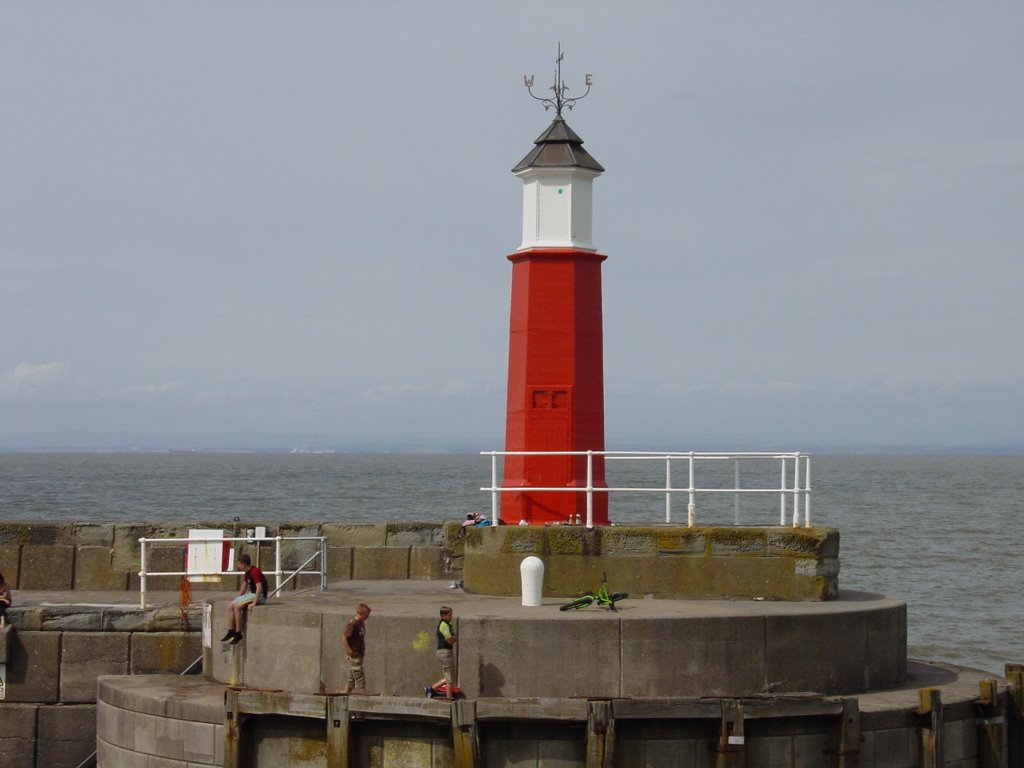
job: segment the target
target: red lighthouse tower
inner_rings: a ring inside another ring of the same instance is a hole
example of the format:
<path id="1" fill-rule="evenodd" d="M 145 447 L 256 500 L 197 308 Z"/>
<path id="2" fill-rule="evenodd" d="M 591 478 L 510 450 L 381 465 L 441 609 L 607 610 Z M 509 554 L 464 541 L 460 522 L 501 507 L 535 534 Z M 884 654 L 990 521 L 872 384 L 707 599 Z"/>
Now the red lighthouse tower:
<path id="1" fill-rule="evenodd" d="M 583 147 L 583 141 L 562 118 L 562 111 L 587 94 L 568 100 L 560 72 L 560 50 L 552 99 L 539 99 L 555 109 L 556 117 L 531 150 L 512 170 L 523 182 L 523 237 L 521 246 L 507 258 L 513 263 L 512 279 L 505 451 L 510 452 L 559 452 L 564 455 L 509 455 L 505 456 L 503 488 L 525 488 L 521 491 L 502 492 L 501 517 L 505 523 L 587 522 L 587 493 L 562 489 L 606 488 L 603 456 L 592 457 L 589 472 L 587 455 L 564 456 L 566 452 L 604 451 L 604 411 L 601 264 L 607 257 L 597 252 L 592 241 L 592 181 L 605 170 Z M 592 494 L 592 520 L 594 524 L 608 524 L 607 492 Z"/>

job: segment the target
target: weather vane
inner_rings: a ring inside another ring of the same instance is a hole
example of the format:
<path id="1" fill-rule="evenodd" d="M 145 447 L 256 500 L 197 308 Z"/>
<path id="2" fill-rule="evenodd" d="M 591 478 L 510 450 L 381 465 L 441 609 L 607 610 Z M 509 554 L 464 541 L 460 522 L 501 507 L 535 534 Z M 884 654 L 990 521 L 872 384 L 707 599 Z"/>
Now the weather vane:
<path id="1" fill-rule="evenodd" d="M 556 116 L 561 118 L 563 106 L 571 110 L 579 100 L 583 99 L 589 92 L 592 85 L 592 74 L 585 74 L 585 84 L 587 89 L 582 95 L 570 98 L 565 95 L 568 89 L 561 77 L 561 63 L 564 55 L 559 42 L 554 84 L 547 89 L 553 92 L 553 97 L 541 97 L 533 93 L 532 88 L 534 80 L 534 75 L 524 76 L 524 82 L 530 95 L 544 104 L 545 111 L 554 106 L 556 112 Z"/>

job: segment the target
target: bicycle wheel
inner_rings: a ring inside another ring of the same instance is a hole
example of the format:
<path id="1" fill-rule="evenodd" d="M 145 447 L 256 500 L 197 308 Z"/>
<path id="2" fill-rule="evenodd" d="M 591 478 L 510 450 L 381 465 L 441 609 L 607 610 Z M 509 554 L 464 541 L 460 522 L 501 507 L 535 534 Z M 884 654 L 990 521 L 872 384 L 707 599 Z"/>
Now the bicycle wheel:
<path id="1" fill-rule="evenodd" d="M 593 595 L 587 594 L 574 599 L 569 603 L 560 605 L 560 610 L 562 611 L 575 610 L 589 606 L 595 599 Z"/>

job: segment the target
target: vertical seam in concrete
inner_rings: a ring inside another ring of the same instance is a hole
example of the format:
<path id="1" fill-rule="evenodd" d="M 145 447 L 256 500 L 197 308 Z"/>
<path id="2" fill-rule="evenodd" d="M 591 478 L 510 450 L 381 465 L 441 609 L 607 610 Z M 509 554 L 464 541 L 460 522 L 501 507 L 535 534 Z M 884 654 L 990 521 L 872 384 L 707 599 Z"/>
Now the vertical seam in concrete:
<path id="1" fill-rule="evenodd" d="M 619 667 L 619 696 L 625 696 L 624 687 L 623 645 L 623 622 L 620 616 L 617 620 L 618 626 L 618 645 Z"/>
<path id="2" fill-rule="evenodd" d="M 766 692 L 769 682 L 768 646 L 768 616 L 763 616 L 761 620 L 763 624 L 762 651 L 762 692 Z"/>
<path id="3" fill-rule="evenodd" d="M 41 717 L 40 712 L 41 707 L 38 704 L 35 708 L 34 717 L 34 730 L 32 742 L 32 761 L 31 765 L 35 766 L 38 759 L 39 744 L 40 738 Z M 59 686 L 58 688 L 58 696 L 59 694 Z"/>
<path id="4" fill-rule="evenodd" d="M 65 637 L 65 632 L 61 630 L 58 634 L 56 673 L 55 698 L 57 703 L 62 702 L 62 672 L 64 653 L 64 649 L 63 645 Z M 38 737 L 38 727 L 37 729 L 37 739 Z"/>

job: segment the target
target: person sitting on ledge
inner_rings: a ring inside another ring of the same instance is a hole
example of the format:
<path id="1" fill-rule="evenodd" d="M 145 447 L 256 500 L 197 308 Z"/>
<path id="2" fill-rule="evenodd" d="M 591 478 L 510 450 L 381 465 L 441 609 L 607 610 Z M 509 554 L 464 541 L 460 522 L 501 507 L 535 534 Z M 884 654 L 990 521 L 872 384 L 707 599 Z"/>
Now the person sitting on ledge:
<path id="1" fill-rule="evenodd" d="M 266 577 L 258 567 L 252 565 L 251 558 L 246 552 L 239 556 L 238 568 L 244 571 L 244 577 L 242 586 L 239 595 L 231 602 L 229 620 L 229 628 L 226 634 L 221 638 L 221 642 L 228 642 L 233 645 L 243 640 L 243 630 L 246 624 L 247 611 L 266 602 L 268 589 Z"/>
<path id="2" fill-rule="evenodd" d="M 6 582 L 2 573 L 0 573 L 0 629 L 5 628 L 7 623 L 6 616 L 7 609 L 10 608 L 13 602 L 10 586 Z"/>

